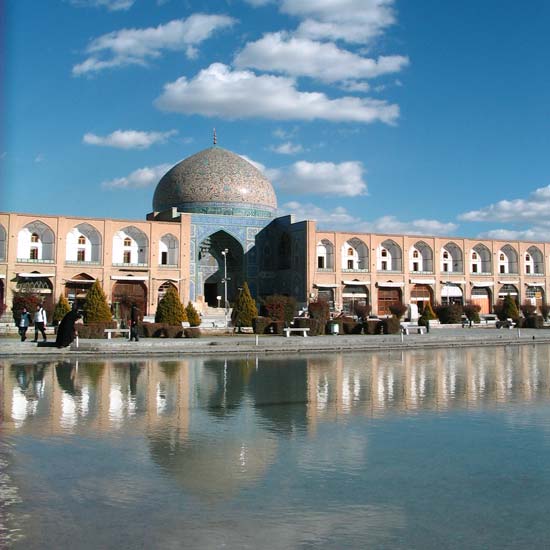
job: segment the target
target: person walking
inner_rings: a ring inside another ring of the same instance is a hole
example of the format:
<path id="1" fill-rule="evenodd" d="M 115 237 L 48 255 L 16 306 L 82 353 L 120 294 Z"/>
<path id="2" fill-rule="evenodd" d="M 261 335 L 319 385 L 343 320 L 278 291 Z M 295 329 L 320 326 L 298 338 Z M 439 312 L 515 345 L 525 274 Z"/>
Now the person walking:
<path id="1" fill-rule="evenodd" d="M 138 331 L 139 311 L 135 304 L 132 304 L 131 308 L 130 319 L 130 341 L 133 341 L 134 337 L 136 342 L 140 341 L 139 340 L 138 335 Z"/>
<path id="2" fill-rule="evenodd" d="M 38 333 L 40 332 L 42 335 L 44 343 L 47 339 L 45 329 L 47 322 L 47 317 L 46 312 L 41 304 L 37 306 L 37 309 L 34 316 L 35 333 L 35 337 L 33 342 L 38 342 Z"/>
<path id="3" fill-rule="evenodd" d="M 29 327 L 31 323 L 31 318 L 30 314 L 24 306 L 23 308 L 18 326 L 18 329 L 21 340 L 23 343 L 26 339 L 26 334 Z"/>

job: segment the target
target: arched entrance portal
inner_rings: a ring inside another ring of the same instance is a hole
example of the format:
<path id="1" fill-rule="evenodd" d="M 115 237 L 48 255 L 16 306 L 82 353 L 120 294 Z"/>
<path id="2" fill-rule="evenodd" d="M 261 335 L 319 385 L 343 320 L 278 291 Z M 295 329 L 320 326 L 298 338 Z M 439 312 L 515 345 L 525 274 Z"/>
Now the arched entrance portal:
<path id="1" fill-rule="evenodd" d="M 397 287 L 380 287 L 378 290 L 378 315 L 391 315 L 390 307 L 393 305 L 397 305 L 402 303 L 402 298 L 401 289 Z"/>
<path id="2" fill-rule="evenodd" d="M 228 305 L 236 299 L 238 289 L 244 281 L 244 255 L 242 246 L 236 239 L 221 229 L 202 241 L 199 247 L 198 265 L 199 269 L 199 280 L 202 284 L 204 300 L 210 307 L 219 307 L 224 306 L 225 297 L 227 292 Z"/>
<path id="3" fill-rule="evenodd" d="M 471 294 L 471 301 L 472 303 L 480 306 L 480 314 L 486 314 L 490 313 L 491 307 L 491 297 L 490 290 L 485 287 L 473 287 Z"/>
<path id="4" fill-rule="evenodd" d="M 415 284 L 411 290 L 411 297 L 410 299 L 411 303 L 417 303 L 419 313 L 422 313 L 426 304 L 429 302 L 433 305 L 433 293 L 432 289 L 429 285 L 425 284 Z"/>
<path id="5" fill-rule="evenodd" d="M 136 304 L 141 316 L 147 315 L 147 288 L 142 281 L 131 281 L 125 280 L 123 281 L 118 281 L 114 284 L 112 292 L 112 303 L 114 317 L 120 319 L 129 319 L 130 315 L 130 311 L 132 304 Z"/>

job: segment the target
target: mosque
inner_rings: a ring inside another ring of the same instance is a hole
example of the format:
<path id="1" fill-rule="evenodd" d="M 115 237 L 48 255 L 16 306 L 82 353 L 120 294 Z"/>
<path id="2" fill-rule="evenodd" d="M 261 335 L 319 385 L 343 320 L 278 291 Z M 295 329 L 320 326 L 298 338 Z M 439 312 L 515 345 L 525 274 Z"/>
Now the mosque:
<path id="1" fill-rule="evenodd" d="M 61 294 L 81 306 L 92 283 L 99 279 L 117 318 L 125 317 L 130 303 L 136 303 L 144 315 L 154 315 L 159 301 L 169 287 L 175 287 L 184 303 L 190 300 L 203 312 L 234 301 L 245 280 L 256 300 L 275 293 L 294 296 L 301 307 L 319 298 L 329 302 L 333 310 L 351 312 L 358 305 L 370 305 L 373 314 L 386 315 L 393 303 L 416 304 L 422 309 L 422 303 L 477 303 L 486 314 L 498 300 L 510 293 L 521 303 L 544 304 L 549 287 L 549 263 L 550 243 L 328 231 L 319 231 L 314 220 L 295 221 L 292 216 L 277 216 L 277 199 L 272 185 L 262 173 L 242 157 L 217 145 L 214 139 L 214 145 L 187 158 L 172 167 L 160 180 L 153 195 L 153 210 L 144 221 L 0 212 L 0 304 L 6 305 L 4 319 L 9 321 L 13 292 L 31 291 L 42 295 L 49 314 Z"/>

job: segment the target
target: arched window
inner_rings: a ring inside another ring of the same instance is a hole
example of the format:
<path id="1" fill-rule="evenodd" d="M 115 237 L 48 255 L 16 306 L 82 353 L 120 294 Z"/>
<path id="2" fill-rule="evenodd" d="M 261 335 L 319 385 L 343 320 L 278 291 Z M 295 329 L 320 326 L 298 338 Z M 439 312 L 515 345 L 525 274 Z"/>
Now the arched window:
<path id="1" fill-rule="evenodd" d="M 148 239 L 144 232 L 134 226 L 128 226 L 116 232 L 113 237 L 113 265 L 122 264 L 141 265 L 146 266 L 148 261 Z"/>
<path id="2" fill-rule="evenodd" d="M 492 272 L 491 259 L 491 254 L 488 248 L 480 243 L 475 246 L 471 252 L 470 272 L 475 274 L 478 273 L 489 274 Z"/>
<path id="3" fill-rule="evenodd" d="M 124 243 L 123 243 L 125 247 L 130 247 L 132 244 L 131 238 L 127 237 L 124 239 Z"/>
<path id="4" fill-rule="evenodd" d="M 78 238 L 78 244 L 81 245 L 85 245 L 86 243 L 86 238 L 82 235 L 81 234 Z"/>
<path id="5" fill-rule="evenodd" d="M 39 235 L 36 233 L 32 233 L 31 236 L 31 243 L 38 243 L 40 239 L 39 240 Z"/>
<path id="6" fill-rule="evenodd" d="M 317 270 L 327 270 L 334 271 L 334 246 L 332 242 L 328 239 L 324 239 L 317 243 Z"/>
<path id="7" fill-rule="evenodd" d="M 353 256 L 354 254 L 354 249 L 352 248 L 348 248 L 348 256 Z"/>
<path id="8" fill-rule="evenodd" d="M 389 239 L 380 244 L 377 249 L 377 269 L 381 271 L 392 271 L 401 272 L 403 269 L 403 261 L 401 248 L 393 240 Z"/>
<path id="9" fill-rule="evenodd" d="M 531 246 L 528 250 L 524 257 L 524 266 L 525 274 L 531 274 L 542 275 L 545 273 L 543 255 L 539 248 L 535 246 Z"/>
<path id="10" fill-rule="evenodd" d="M 341 266 L 343 270 L 354 271 L 368 271 L 368 247 L 360 238 L 354 237 L 343 243 L 341 250 Z"/>
<path id="11" fill-rule="evenodd" d="M 54 259 L 54 249 L 55 239 L 53 230 L 41 221 L 37 220 L 28 224 L 20 230 L 18 234 L 17 255 L 17 261 L 24 261 L 28 260 L 46 263 L 53 263 Z"/>
<path id="12" fill-rule="evenodd" d="M 159 242 L 159 265 L 170 266 L 178 266 L 179 244 L 178 240 L 175 236 L 170 234 L 167 234 L 162 236 Z"/>
<path id="13" fill-rule="evenodd" d="M 442 249 L 442 251 L 440 267 L 441 271 L 447 273 L 463 273 L 463 256 L 462 251 L 454 242 L 448 242 Z"/>

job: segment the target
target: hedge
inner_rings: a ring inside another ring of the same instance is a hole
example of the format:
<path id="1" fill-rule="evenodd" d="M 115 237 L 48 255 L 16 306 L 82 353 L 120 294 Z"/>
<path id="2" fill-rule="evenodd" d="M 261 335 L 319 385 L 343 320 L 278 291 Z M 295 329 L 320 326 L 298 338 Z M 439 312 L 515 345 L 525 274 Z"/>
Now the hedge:
<path id="1" fill-rule="evenodd" d="M 86 339 L 99 339 L 105 337 L 105 329 L 112 329 L 117 328 L 117 324 L 114 320 L 109 322 L 103 322 L 84 324 L 75 324 L 75 330 L 78 334 L 79 338 Z"/>
<path id="2" fill-rule="evenodd" d="M 140 331 L 143 337 L 148 338 L 179 338 L 183 337 L 184 333 L 183 328 L 177 325 L 171 325 L 164 323 L 142 323 Z"/>
<path id="3" fill-rule="evenodd" d="M 196 327 L 192 327 L 188 328 L 184 328 L 184 334 L 185 338 L 197 338 L 201 337 L 202 334 L 200 328 Z"/>

